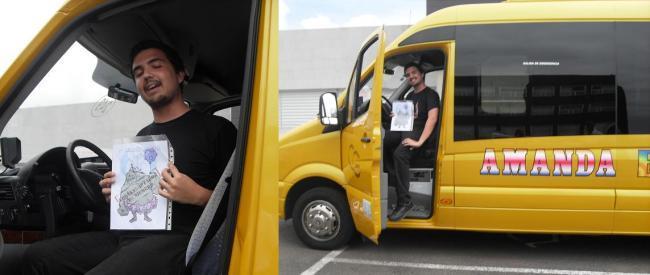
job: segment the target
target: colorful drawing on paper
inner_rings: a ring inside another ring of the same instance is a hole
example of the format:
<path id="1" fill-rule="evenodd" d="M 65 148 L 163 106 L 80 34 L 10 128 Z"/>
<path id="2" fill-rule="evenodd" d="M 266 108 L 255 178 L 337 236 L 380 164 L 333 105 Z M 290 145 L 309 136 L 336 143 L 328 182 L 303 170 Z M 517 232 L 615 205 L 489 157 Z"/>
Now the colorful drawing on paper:
<path id="1" fill-rule="evenodd" d="M 395 101 L 392 103 L 393 111 L 393 116 L 391 122 L 391 131 L 413 131 L 414 110 L 414 106 L 412 101 L 408 100 L 409 101 Z"/>
<path id="2" fill-rule="evenodd" d="M 148 173 L 146 173 L 132 163 L 131 164 L 125 178 L 125 180 L 120 192 L 118 213 L 123 217 L 131 213 L 132 217 L 128 222 L 136 222 L 138 214 L 142 214 L 145 221 L 152 222 L 148 214 L 157 207 L 157 194 L 159 186 L 160 177 L 160 173 L 154 165 L 157 155 L 155 148 L 146 148 L 143 154 L 145 159 L 149 165 Z"/>
<path id="3" fill-rule="evenodd" d="M 167 140 L 149 140 L 151 141 L 128 142 L 114 145 L 113 154 L 114 154 L 113 169 L 116 175 L 116 181 L 111 188 L 111 229 L 166 229 L 168 222 L 168 200 L 159 194 L 159 185 L 162 171 L 167 167 L 170 160 L 170 149 Z"/>

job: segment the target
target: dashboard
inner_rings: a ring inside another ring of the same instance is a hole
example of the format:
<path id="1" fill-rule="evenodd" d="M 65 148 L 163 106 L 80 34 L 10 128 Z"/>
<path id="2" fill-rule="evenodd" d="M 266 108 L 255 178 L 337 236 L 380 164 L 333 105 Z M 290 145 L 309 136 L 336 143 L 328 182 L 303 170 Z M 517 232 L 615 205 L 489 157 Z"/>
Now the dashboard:
<path id="1" fill-rule="evenodd" d="M 45 236 L 55 236 L 74 227 L 78 229 L 80 224 L 86 224 L 92 221 L 92 215 L 81 209 L 75 204 L 75 191 L 72 187 L 70 174 L 66 166 L 66 147 L 55 147 L 35 157 L 14 169 L 9 169 L 0 175 L 0 229 L 13 230 L 24 230 L 45 231 Z M 107 171 L 106 165 L 97 165 L 93 159 L 82 159 L 82 166 L 89 167 L 99 172 Z"/>

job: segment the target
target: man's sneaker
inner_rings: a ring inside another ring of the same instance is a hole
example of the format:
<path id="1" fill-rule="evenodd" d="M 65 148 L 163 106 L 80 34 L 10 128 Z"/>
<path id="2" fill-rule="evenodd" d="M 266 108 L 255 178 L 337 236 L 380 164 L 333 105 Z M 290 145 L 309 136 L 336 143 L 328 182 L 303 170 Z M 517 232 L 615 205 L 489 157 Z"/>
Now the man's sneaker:
<path id="1" fill-rule="evenodd" d="M 398 208 L 399 208 L 397 204 L 393 204 L 395 205 L 391 205 L 392 207 L 390 211 L 390 213 L 388 213 L 387 217 L 389 217 L 395 214 Z"/>
<path id="2" fill-rule="evenodd" d="M 399 205 L 395 211 L 393 211 L 389 217 L 389 220 L 394 221 L 398 221 L 402 219 L 414 206 L 415 205 L 411 202 L 407 202 L 409 203 Z"/>

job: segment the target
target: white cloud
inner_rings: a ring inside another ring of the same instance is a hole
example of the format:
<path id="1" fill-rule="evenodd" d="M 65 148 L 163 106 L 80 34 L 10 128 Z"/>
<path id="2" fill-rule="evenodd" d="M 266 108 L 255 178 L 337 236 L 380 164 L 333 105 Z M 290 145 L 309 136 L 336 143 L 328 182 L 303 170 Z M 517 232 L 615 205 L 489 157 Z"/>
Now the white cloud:
<path id="1" fill-rule="evenodd" d="M 386 14 L 365 14 L 354 16 L 349 19 L 341 25 L 348 27 L 375 26 L 386 25 L 412 25 L 426 16 L 426 12 L 422 10 L 401 10 L 393 12 Z"/>
<path id="2" fill-rule="evenodd" d="M 352 17 L 347 21 L 343 24 L 343 26 L 350 27 L 371 26 L 379 26 L 383 24 L 382 20 L 376 15 L 368 14 L 365 14 L 361 15 Z"/>
<path id="3" fill-rule="evenodd" d="M 319 15 L 305 19 L 300 22 L 300 27 L 304 29 L 309 29 L 330 28 L 335 28 L 339 26 L 339 25 L 333 22 L 329 17 L 322 15 Z"/>
<path id="4" fill-rule="evenodd" d="M 416 23 L 420 20 L 426 17 L 426 10 L 422 9 L 411 9 L 407 10 L 400 10 L 396 12 L 391 13 L 381 17 L 383 20 L 383 24 L 388 25 L 411 25 Z"/>
<path id="5" fill-rule="evenodd" d="M 347 0 L 313 1 L 280 0 L 280 30 L 293 29 L 304 29 L 369 26 L 392 25 L 411 25 L 417 22 L 426 16 L 426 4 L 424 0 L 415 0 L 400 2 L 399 6 L 395 6 L 395 1 L 377 0 L 351 1 Z M 371 3 L 372 9 L 366 6 Z M 291 11 L 289 14 L 289 6 L 291 6 Z"/>
<path id="6" fill-rule="evenodd" d="M 290 10 L 288 6 L 285 1 L 286 0 L 280 0 L 279 3 L 279 30 L 283 30 L 287 29 L 289 24 L 288 20 L 288 16 L 290 12 Z"/>

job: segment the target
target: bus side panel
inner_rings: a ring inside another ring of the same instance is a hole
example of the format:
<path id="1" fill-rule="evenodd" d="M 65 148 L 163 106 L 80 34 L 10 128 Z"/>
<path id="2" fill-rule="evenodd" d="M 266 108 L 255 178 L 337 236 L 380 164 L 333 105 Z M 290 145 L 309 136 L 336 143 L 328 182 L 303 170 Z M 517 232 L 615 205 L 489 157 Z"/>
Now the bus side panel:
<path id="1" fill-rule="evenodd" d="M 598 148 L 597 144 L 604 144 L 606 137 L 575 137 L 523 138 L 464 142 L 464 150 L 455 156 L 455 199 L 457 228 L 491 230 L 551 232 L 589 232 L 610 233 L 613 225 L 615 198 L 615 184 L 622 179 L 620 175 L 608 174 L 606 168 L 610 166 L 612 171 L 620 166 L 617 162 L 619 158 L 616 148 L 600 149 L 578 149 L 579 147 L 588 148 Z M 565 148 L 548 149 L 563 143 Z M 565 160 L 562 164 L 561 157 Z"/>
<path id="2" fill-rule="evenodd" d="M 617 184 L 614 229 L 615 233 L 629 234 L 650 233 L 650 144 L 640 139 L 640 143 L 631 141 L 627 144 L 633 144 L 640 145 L 640 149 L 622 149 L 617 152 L 618 160 L 616 173 L 620 175 L 621 179 Z M 647 136 L 645 140 L 650 140 Z"/>
<path id="3" fill-rule="evenodd" d="M 434 204 L 434 226 L 437 228 L 450 228 L 455 226 L 454 207 L 453 209 L 454 201 L 454 155 L 445 155 L 442 159 L 439 163 L 440 163 L 436 181 L 436 191 L 433 202 Z"/>
<path id="4" fill-rule="evenodd" d="M 611 225 L 612 211 L 585 211 L 579 210 L 513 209 L 483 208 L 456 207 L 457 229 L 464 230 L 498 231 L 521 232 L 576 233 L 609 233 L 610 231 L 603 228 L 602 220 L 608 220 Z"/>

